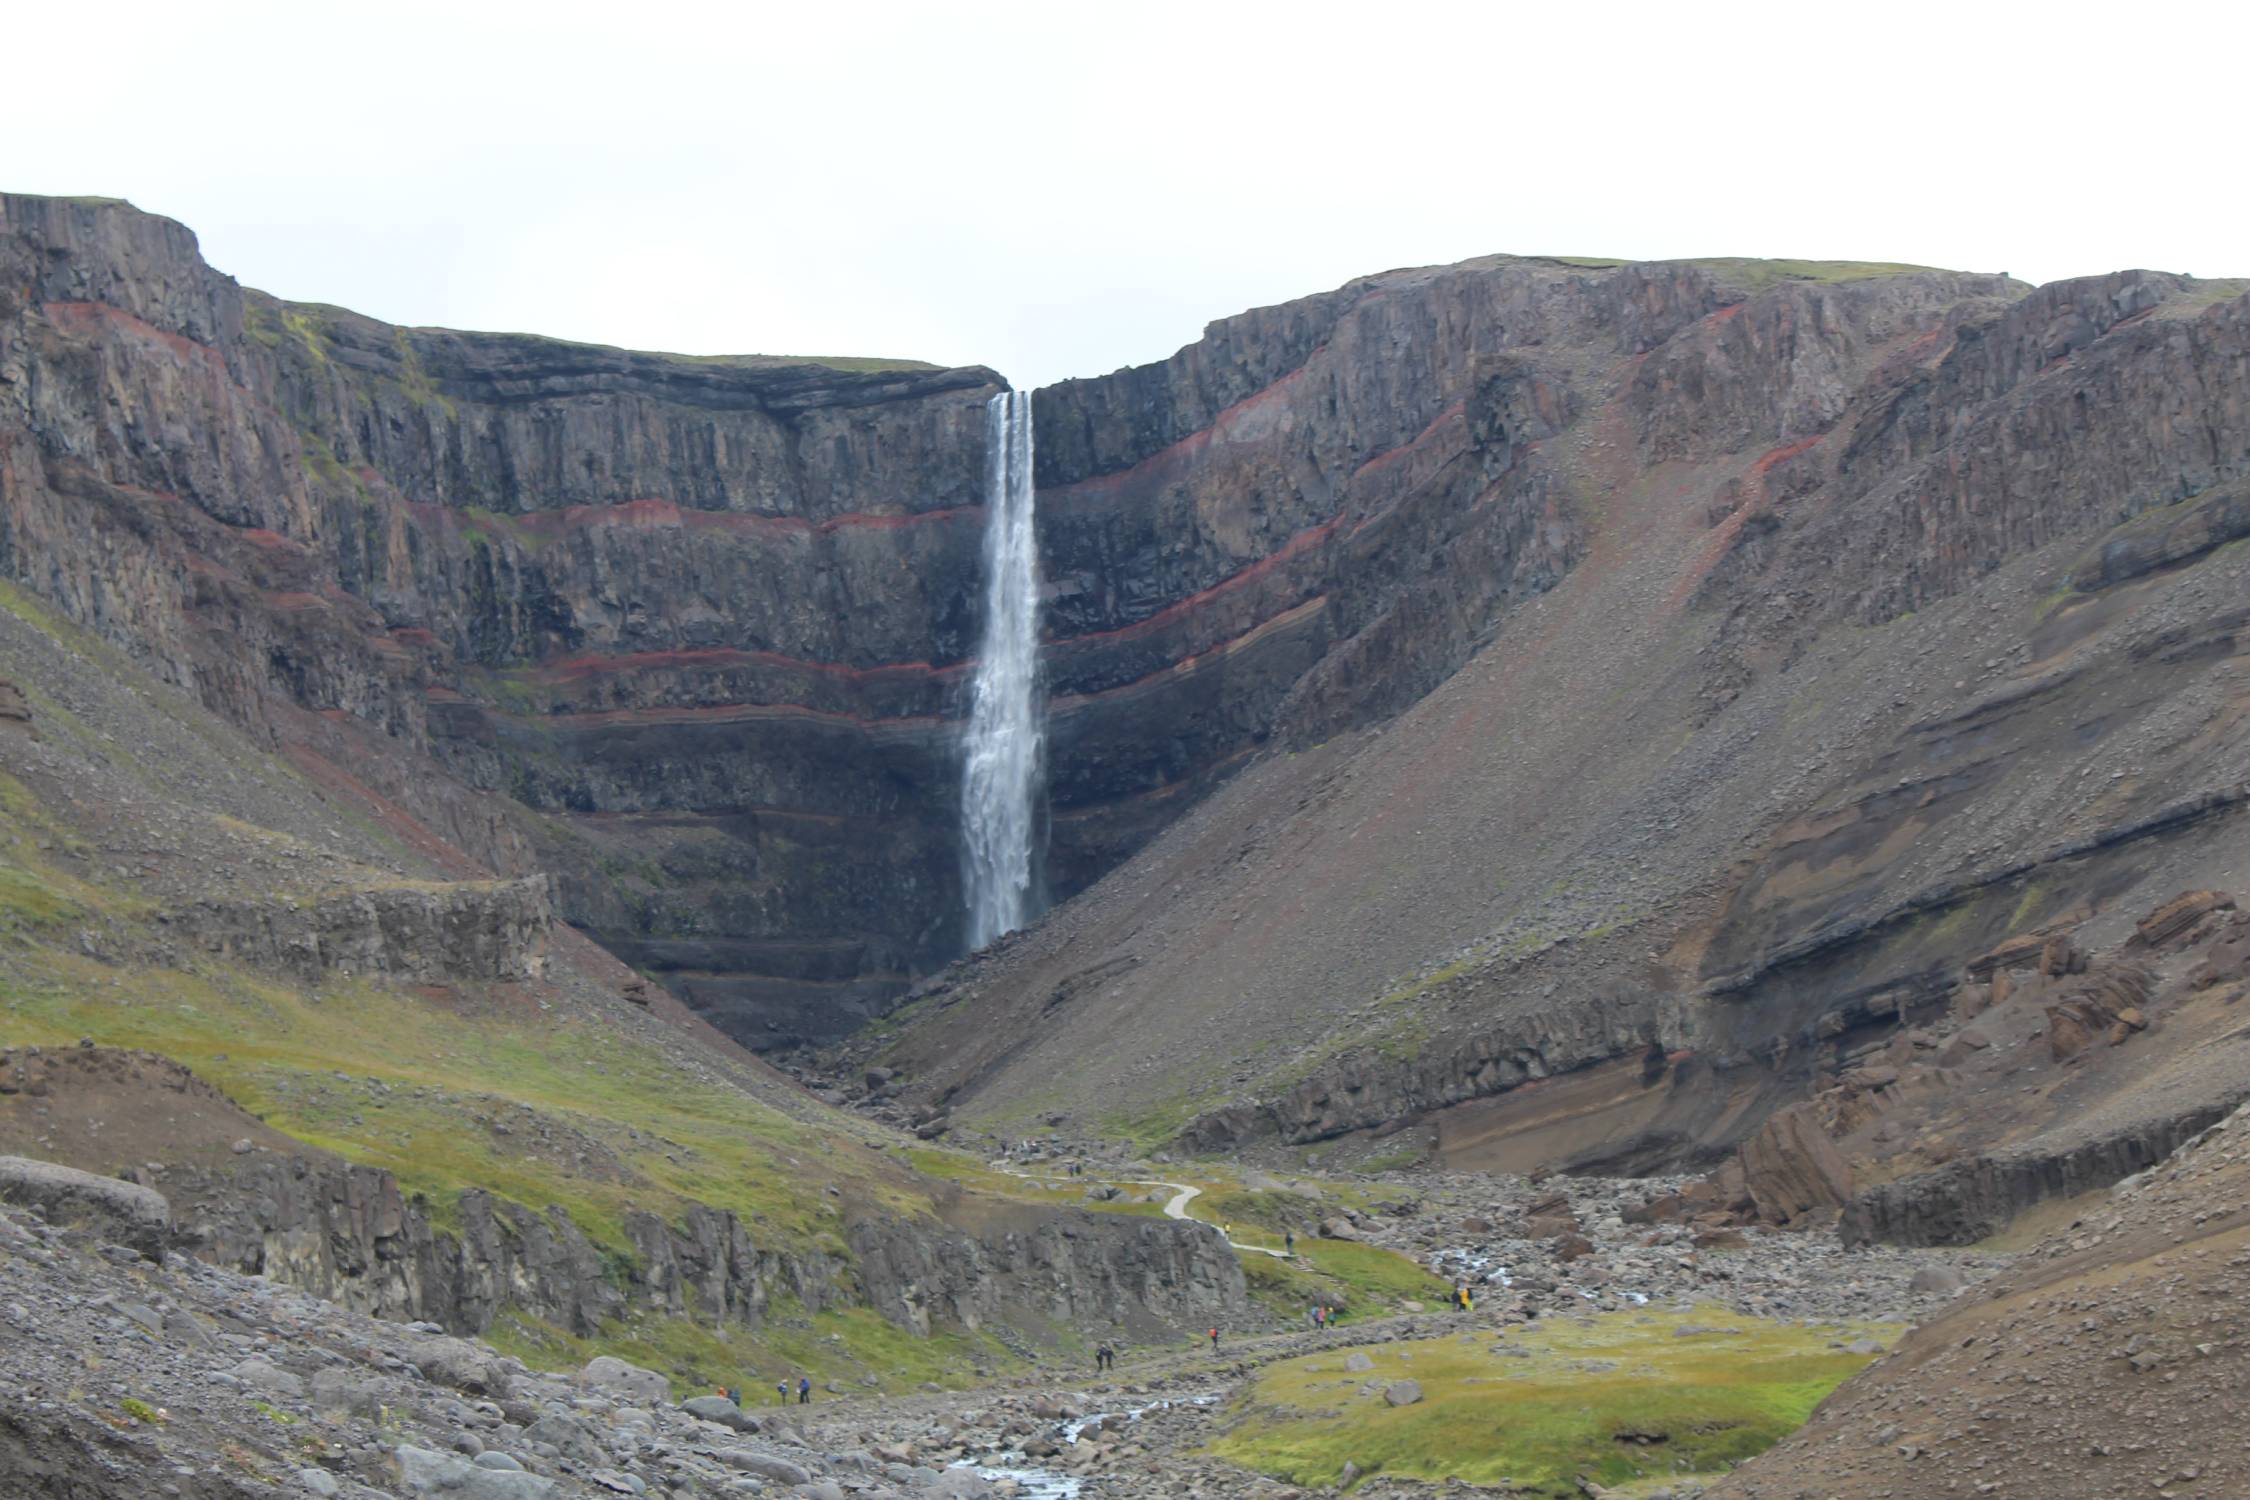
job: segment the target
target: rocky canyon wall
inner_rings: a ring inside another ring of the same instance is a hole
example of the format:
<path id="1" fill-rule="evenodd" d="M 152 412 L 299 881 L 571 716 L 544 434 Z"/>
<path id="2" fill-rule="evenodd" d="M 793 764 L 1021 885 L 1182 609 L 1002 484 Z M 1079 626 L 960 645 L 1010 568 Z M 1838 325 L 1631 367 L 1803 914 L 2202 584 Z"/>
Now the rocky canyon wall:
<path id="1" fill-rule="evenodd" d="M 649 355 L 524 336 L 407 328 L 246 290 L 204 264 L 187 229 L 113 201 L 0 197 L 0 569 L 235 718 L 348 764 L 355 734 L 398 754 L 381 794 L 498 875 L 551 874 L 558 911 L 743 1039 L 767 1047 L 844 1030 L 960 949 L 955 722 L 976 627 L 985 402 L 1001 385 L 993 373 L 881 362 Z M 1730 296 L 1692 267 L 1566 268 L 1500 260 L 1381 277 L 1221 323 L 1169 362 L 1038 393 L 1046 668 L 1053 697 L 1051 886 L 1065 896 L 1099 876 L 1275 736 L 1299 743 L 1398 709 L 1455 667 L 1508 602 L 1549 587 L 1575 556 L 1578 524 L 1538 446 L 1572 420 L 1574 396 L 1540 346 L 1638 355 Z"/>

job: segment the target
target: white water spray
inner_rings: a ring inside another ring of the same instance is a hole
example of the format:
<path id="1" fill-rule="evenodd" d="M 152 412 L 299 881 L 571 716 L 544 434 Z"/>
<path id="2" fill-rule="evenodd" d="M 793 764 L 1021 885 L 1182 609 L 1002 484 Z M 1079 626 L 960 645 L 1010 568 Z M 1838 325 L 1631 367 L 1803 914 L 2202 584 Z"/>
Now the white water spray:
<path id="1" fill-rule="evenodd" d="M 981 947 L 1035 916 L 1034 849 L 1043 742 L 1037 697 L 1037 558 L 1034 526 L 1033 419 L 1030 393 L 1009 391 L 988 404 L 987 523 L 985 546 L 985 621 L 983 641 L 972 683 L 963 780 L 963 854 L 971 947 Z"/>

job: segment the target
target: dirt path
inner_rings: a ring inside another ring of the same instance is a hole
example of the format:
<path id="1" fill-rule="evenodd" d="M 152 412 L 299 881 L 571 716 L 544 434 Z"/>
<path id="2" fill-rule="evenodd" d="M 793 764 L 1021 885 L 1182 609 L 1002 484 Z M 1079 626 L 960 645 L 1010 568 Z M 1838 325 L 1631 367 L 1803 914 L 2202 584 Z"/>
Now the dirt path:
<path id="1" fill-rule="evenodd" d="M 1134 1186 L 1166 1189 L 1174 1194 L 1162 1207 L 1166 1218 L 1205 1224 L 1209 1227 L 1219 1228 L 1229 1247 L 1238 1251 L 1266 1255 L 1276 1259 L 1288 1260 L 1295 1258 L 1287 1252 L 1233 1241 L 1221 1227 L 1195 1217 L 1188 1212 L 1188 1205 L 1204 1191 L 1200 1187 L 1168 1181 L 1101 1177 L 1095 1180 L 1116 1186 Z M 1026 1181 L 1046 1181 L 1054 1174 L 1036 1174 L 1005 1166 L 997 1166 L 997 1170 Z"/>

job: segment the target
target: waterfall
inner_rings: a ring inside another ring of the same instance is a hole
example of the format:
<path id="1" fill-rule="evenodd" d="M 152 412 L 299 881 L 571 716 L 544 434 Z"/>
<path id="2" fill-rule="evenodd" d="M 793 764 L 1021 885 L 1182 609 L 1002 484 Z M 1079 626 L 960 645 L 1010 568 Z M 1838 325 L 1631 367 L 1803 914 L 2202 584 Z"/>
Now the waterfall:
<path id="1" fill-rule="evenodd" d="M 970 945 L 981 947 L 1036 915 L 1034 853 L 1043 751 L 1037 680 L 1037 559 L 1034 524 L 1033 419 L 1030 393 L 1011 391 L 993 398 L 987 409 L 987 434 L 984 636 L 972 683 L 963 772 L 963 855 Z"/>

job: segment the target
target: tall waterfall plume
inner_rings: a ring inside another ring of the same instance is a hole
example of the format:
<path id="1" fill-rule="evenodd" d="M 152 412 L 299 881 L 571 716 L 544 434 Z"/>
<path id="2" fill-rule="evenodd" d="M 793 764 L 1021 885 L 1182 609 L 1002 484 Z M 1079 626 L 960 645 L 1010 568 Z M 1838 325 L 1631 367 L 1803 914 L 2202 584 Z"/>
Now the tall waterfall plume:
<path id="1" fill-rule="evenodd" d="M 1038 591 L 1033 478 L 1034 432 L 1030 392 L 1008 391 L 988 403 L 987 522 L 984 547 L 985 617 L 983 641 L 972 683 L 963 780 L 963 851 L 970 944 L 979 948 L 1037 915 L 1035 852 L 1043 763 L 1037 651 Z"/>

